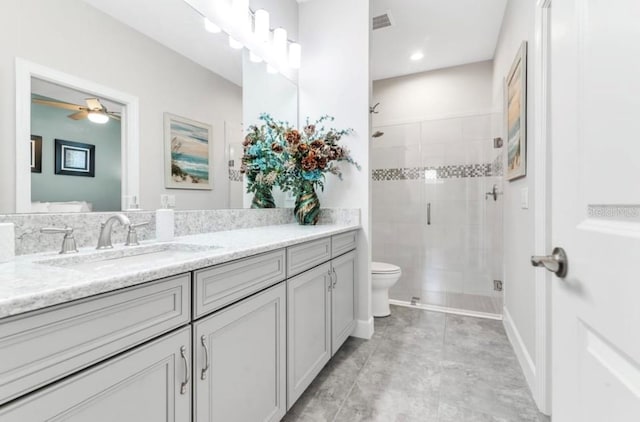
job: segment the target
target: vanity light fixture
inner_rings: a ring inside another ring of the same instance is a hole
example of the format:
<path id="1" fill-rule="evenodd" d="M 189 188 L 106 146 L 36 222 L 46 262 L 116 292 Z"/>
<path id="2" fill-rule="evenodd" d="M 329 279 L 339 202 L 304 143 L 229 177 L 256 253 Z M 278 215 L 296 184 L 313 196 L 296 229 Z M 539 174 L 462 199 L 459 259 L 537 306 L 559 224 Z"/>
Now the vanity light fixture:
<path id="1" fill-rule="evenodd" d="M 90 111 L 87 116 L 87 117 L 91 122 L 99 124 L 104 124 L 108 122 L 109 120 L 109 116 L 105 113 L 101 111 Z"/>
<path id="2" fill-rule="evenodd" d="M 284 28 L 280 27 L 273 30 L 273 47 L 275 51 L 277 57 L 280 62 L 286 60 L 287 54 L 287 32 Z"/>
<path id="3" fill-rule="evenodd" d="M 209 19 L 205 17 L 204 22 L 205 30 L 208 32 L 216 34 L 221 32 L 221 28 L 213 23 Z"/>
<path id="4" fill-rule="evenodd" d="M 296 43 L 291 43 L 289 46 L 289 66 L 295 69 L 299 69 L 301 64 L 301 48 L 300 44 Z"/>
<path id="5" fill-rule="evenodd" d="M 255 12 L 254 17 L 254 31 L 255 35 L 260 41 L 264 42 L 268 42 L 270 35 L 270 17 L 268 12 L 264 9 L 260 9 Z"/>
<path id="6" fill-rule="evenodd" d="M 290 69 L 299 69 L 301 62 L 301 44 L 288 39 L 286 29 L 282 28 L 270 29 L 270 14 L 263 9 L 252 11 L 249 6 L 249 0 L 235 0 L 217 1 L 208 8 L 209 14 L 200 11 L 193 0 L 183 0 L 187 5 L 203 19 L 205 30 L 211 33 L 223 33 L 228 36 L 228 41 L 231 48 L 239 50 L 246 47 L 249 51 L 249 61 L 256 63 L 265 62 L 269 65 L 267 69 L 269 73 L 288 73 Z"/>
<path id="7" fill-rule="evenodd" d="M 421 52 L 415 52 L 410 56 L 410 60 L 415 61 L 422 60 L 420 59 L 424 58 L 424 54 Z"/>

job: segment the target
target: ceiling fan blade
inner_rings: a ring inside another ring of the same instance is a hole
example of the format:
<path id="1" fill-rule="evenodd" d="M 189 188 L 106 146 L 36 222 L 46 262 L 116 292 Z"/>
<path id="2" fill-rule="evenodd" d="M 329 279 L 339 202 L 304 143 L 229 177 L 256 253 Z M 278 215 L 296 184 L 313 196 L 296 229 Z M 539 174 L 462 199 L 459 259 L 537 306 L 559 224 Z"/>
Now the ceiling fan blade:
<path id="1" fill-rule="evenodd" d="M 67 116 L 70 118 L 74 120 L 79 120 L 87 118 L 88 114 L 88 111 L 84 110 L 82 110 Z"/>
<path id="2" fill-rule="evenodd" d="M 70 110 L 74 110 L 77 111 L 82 110 L 83 106 L 73 104 L 50 100 L 45 100 L 34 98 L 33 97 L 32 102 L 34 103 L 43 105 L 56 107 Z"/>
<path id="3" fill-rule="evenodd" d="M 121 119 L 121 117 L 115 112 L 107 112 L 108 115 L 115 120 L 120 121 Z"/>
<path id="4" fill-rule="evenodd" d="M 91 110 L 102 110 L 103 106 L 97 98 L 88 98 L 84 100 L 87 102 L 87 107 Z"/>

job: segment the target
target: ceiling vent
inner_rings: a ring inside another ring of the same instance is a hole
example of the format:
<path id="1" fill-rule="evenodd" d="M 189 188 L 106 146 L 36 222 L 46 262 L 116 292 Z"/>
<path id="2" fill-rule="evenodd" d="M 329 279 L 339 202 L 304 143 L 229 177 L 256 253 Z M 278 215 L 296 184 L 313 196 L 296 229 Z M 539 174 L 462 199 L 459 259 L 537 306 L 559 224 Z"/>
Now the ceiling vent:
<path id="1" fill-rule="evenodd" d="M 376 30 L 385 28 L 389 27 L 393 25 L 392 16 L 391 18 L 390 12 L 387 11 L 387 12 L 378 16 L 373 17 L 373 30 Z"/>

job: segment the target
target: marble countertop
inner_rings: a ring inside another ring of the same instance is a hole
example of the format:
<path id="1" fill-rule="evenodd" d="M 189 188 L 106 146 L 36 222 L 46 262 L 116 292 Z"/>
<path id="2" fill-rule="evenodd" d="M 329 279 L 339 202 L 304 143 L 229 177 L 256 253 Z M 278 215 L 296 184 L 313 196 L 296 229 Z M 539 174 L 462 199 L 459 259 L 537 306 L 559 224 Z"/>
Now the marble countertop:
<path id="1" fill-rule="evenodd" d="M 11 261 L 0 264 L 0 318 L 6 317 L 154 280 L 313 240 L 336 234 L 358 229 L 358 225 L 331 224 L 312 226 L 302 226 L 295 224 L 288 224 L 217 232 L 178 237 L 169 243 L 176 246 L 163 248 L 161 242 L 143 242 L 137 247 L 126 247 L 117 244 L 112 250 L 97 251 L 93 248 L 82 248 L 79 254 L 61 255 L 54 252 L 20 256 Z M 106 258 L 119 252 L 135 255 L 136 249 L 148 251 L 151 245 L 158 245 L 158 254 L 149 254 L 148 259 L 100 260 L 100 253 Z M 74 260 L 82 260 L 83 256 L 97 257 L 99 261 L 93 264 L 73 265 Z"/>

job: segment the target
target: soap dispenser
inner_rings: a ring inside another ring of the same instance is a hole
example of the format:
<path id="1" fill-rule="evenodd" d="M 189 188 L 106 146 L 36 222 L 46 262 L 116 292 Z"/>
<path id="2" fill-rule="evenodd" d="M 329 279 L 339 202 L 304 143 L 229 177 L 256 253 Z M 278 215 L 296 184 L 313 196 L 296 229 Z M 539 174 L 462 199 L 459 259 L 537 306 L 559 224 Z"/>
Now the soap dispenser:
<path id="1" fill-rule="evenodd" d="M 161 209 L 156 210 L 156 237 L 158 241 L 171 241 L 174 237 L 174 210 L 169 208 L 168 195 L 161 195 Z"/>

